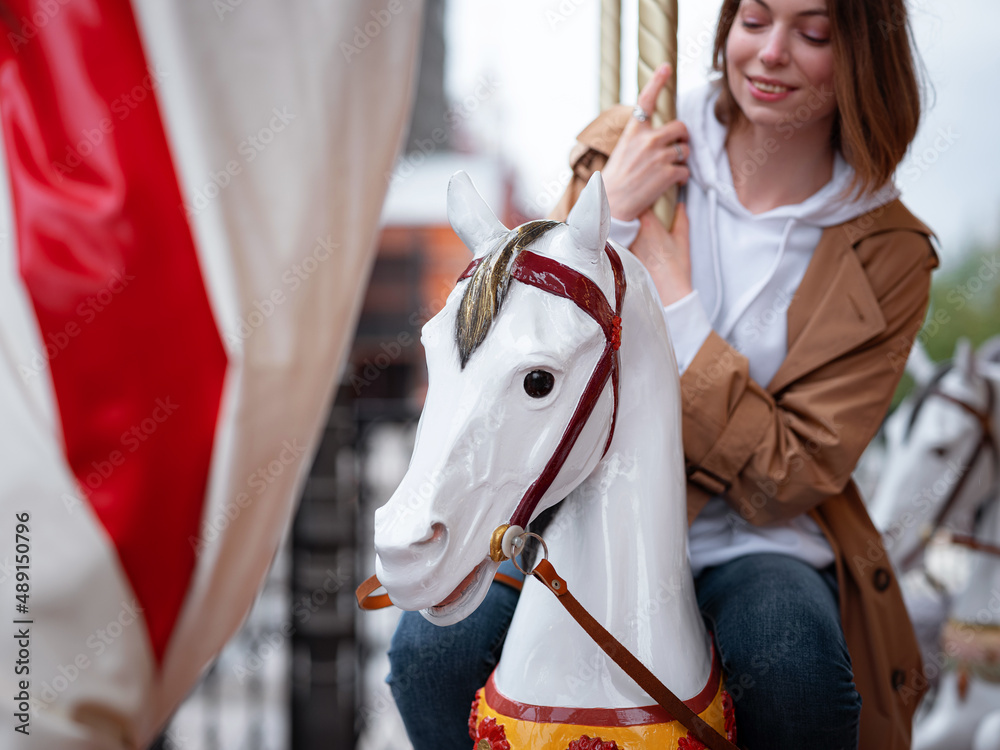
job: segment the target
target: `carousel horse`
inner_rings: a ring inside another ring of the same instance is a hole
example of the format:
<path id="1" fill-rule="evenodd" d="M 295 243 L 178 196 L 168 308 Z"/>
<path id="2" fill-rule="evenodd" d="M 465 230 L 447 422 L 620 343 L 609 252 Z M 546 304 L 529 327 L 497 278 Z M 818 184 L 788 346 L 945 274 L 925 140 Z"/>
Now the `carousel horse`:
<path id="1" fill-rule="evenodd" d="M 917 519 L 904 500 L 907 487 L 892 492 L 893 478 L 882 481 L 882 475 L 892 463 L 925 466 L 921 460 L 924 451 L 915 442 L 908 440 L 915 402 L 920 399 L 939 368 L 929 356 L 918 337 L 911 349 L 904 368 L 915 384 L 915 390 L 888 417 L 876 437 L 866 450 L 854 473 L 868 482 L 864 492 L 873 521 L 882 532 L 885 550 L 901 574 L 906 572 L 896 546 L 905 533 L 910 532 L 906 549 L 908 567 L 923 570 L 924 576 L 909 575 L 904 580 L 903 595 L 926 665 L 938 653 L 941 631 L 952 605 L 952 592 L 928 573 L 927 568 L 914 564 L 923 561 L 923 538 L 912 534 L 914 523 L 927 529 L 930 515 L 944 503 L 944 492 L 936 502 L 930 502 L 925 494 L 921 506 L 927 516 Z M 931 688 L 936 688 L 940 673 L 933 670 L 928 678 Z M 911 475 L 905 472 L 896 472 L 895 483 L 907 482 Z M 936 429 L 928 420 L 921 423 L 923 429 Z"/>
<path id="2" fill-rule="evenodd" d="M 967 587 L 956 595 L 941 634 L 937 659 L 925 665 L 925 671 L 941 668 L 938 688 L 929 709 L 919 715 L 915 721 L 912 747 L 916 750 L 960 750 L 973 747 L 991 735 L 983 726 L 996 725 L 995 720 L 987 721 L 989 714 L 1000 708 L 1000 557 L 1000 503 L 993 502 L 978 528 L 977 542 L 985 542 L 995 550 L 992 554 L 981 552 L 975 553 Z M 995 743 L 1000 735 L 992 735 Z"/>
<path id="3" fill-rule="evenodd" d="M 972 746 L 972 750 L 1000 750 L 1000 710 L 996 710 L 990 714 L 980 723 Z"/>
<path id="4" fill-rule="evenodd" d="M 586 634 L 556 599 L 570 587 L 581 605 L 696 714 L 721 733 L 735 734 L 732 702 L 724 691 L 719 663 L 697 605 L 686 552 L 687 531 L 677 368 L 659 300 L 646 270 L 632 254 L 608 244 L 610 212 L 599 172 L 591 179 L 565 223 L 531 222 L 509 231 L 495 217 L 462 171 L 448 185 L 448 215 L 453 228 L 475 257 L 439 314 L 425 324 L 421 338 L 427 354 L 429 387 L 410 466 L 397 491 L 375 516 L 376 573 L 393 603 L 443 626 L 466 618 L 482 601 L 501 560 L 519 551 L 529 520 L 559 502 L 546 552 L 560 574 L 528 576 L 506 639 L 502 659 L 474 702 L 469 731 L 478 748 L 703 747 Z"/>
<path id="5" fill-rule="evenodd" d="M 970 529 L 975 515 L 1000 487 L 1000 448 L 996 441 L 996 425 L 1000 423 L 1000 401 L 995 397 L 1000 376 L 1000 342 L 991 339 L 976 353 L 965 340 L 959 341 L 953 362 L 936 368 L 918 344 L 914 346 L 906 368 L 919 386 L 915 395 L 901 404 L 887 421 L 884 430 L 886 444 L 885 467 L 869 507 L 873 522 L 884 532 L 886 552 L 900 573 L 920 565 L 929 536 L 946 522 L 954 528 Z"/>
<path id="6" fill-rule="evenodd" d="M 970 748 L 984 717 L 1000 705 L 1000 592 L 1000 456 L 996 440 L 996 427 L 1000 422 L 1000 406 L 995 395 L 1000 385 L 1000 340 L 990 340 L 975 353 L 967 341 L 959 341 L 953 361 L 936 368 L 919 349 L 907 366 L 919 385 L 916 395 L 903 403 L 886 423 L 886 469 L 870 507 L 874 523 L 883 530 L 886 551 L 900 572 L 919 566 L 930 536 L 946 528 L 954 541 L 972 549 L 973 562 L 966 588 L 953 596 L 945 592 L 939 618 L 909 590 L 906 600 L 922 638 L 926 676 L 940 680 L 933 704 L 916 719 L 913 743 L 914 750 Z"/>

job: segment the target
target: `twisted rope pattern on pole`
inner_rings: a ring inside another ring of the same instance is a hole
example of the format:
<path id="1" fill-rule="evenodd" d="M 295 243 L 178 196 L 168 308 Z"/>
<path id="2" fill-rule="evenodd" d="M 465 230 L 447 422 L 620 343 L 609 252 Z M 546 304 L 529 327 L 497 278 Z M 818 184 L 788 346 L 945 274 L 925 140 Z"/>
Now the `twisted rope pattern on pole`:
<path id="1" fill-rule="evenodd" d="M 641 90 L 658 66 L 664 62 L 671 63 L 673 74 L 660 93 L 652 120 L 654 127 L 658 127 L 676 118 L 677 58 L 677 43 L 678 15 L 677 0 L 639 0 L 638 47 L 638 85 Z M 654 203 L 654 212 L 667 229 L 672 226 L 677 199 L 677 187 L 670 190 Z"/>
<path id="2" fill-rule="evenodd" d="M 621 0 L 602 0 L 601 9 L 601 43 L 600 84 L 599 100 L 600 112 L 620 102 L 621 79 L 620 69 L 621 51 Z"/>

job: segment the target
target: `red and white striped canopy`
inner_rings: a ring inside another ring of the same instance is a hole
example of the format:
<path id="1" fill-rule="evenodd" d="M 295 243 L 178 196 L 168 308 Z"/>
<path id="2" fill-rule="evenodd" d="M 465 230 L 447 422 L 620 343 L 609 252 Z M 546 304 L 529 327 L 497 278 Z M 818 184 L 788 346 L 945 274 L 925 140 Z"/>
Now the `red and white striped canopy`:
<path id="1" fill-rule="evenodd" d="M 285 529 L 315 449 L 360 303 L 389 174 L 408 119 L 420 27 L 421 0 L 163 2 L 147 0 L 11 0 L 0 11 L 0 162 L 0 252 L 0 609 L 13 636 L 0 638 L 3 694 L 0 746 L 65 749 L 141 747 L 150 740 L 245 616 Z M 21 692 L 31 697 L 28 727 L 16 716 Z"/>

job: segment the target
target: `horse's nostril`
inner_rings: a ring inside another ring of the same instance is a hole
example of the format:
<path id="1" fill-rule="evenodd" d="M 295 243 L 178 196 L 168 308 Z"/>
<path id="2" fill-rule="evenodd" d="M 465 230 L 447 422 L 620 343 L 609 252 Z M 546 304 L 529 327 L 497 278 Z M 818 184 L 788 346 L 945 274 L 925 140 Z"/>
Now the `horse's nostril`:
<path id="1" fill-rule="evenodd" d="M 432 525 L 428 536 L 418 542 L 418 544 L 440 544 L 446 540 L 447 536 L 447 530 L 444 524 L 438 522 Z"/>

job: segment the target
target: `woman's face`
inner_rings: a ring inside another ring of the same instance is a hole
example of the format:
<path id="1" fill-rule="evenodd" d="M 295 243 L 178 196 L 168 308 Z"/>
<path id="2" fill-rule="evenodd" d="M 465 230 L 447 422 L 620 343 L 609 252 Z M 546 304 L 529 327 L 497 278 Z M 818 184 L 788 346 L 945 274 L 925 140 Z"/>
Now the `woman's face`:
<path id="1" fill-rule="evenodd" d="M 829 127 L 837 107 L 833 86 L 834 64 L 826 0 L 742 0 L 726 43 L 727 74 L 732 95 L 746 117 L 752 124 L 767 127 L 789 128 L 789 134 L 802 128 Z"/>

